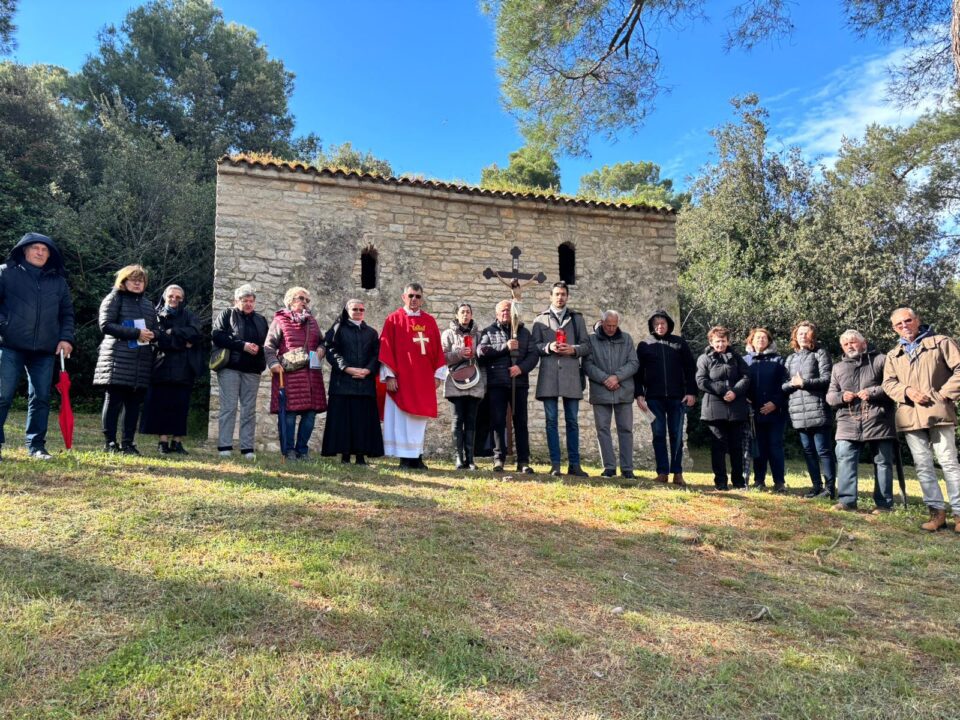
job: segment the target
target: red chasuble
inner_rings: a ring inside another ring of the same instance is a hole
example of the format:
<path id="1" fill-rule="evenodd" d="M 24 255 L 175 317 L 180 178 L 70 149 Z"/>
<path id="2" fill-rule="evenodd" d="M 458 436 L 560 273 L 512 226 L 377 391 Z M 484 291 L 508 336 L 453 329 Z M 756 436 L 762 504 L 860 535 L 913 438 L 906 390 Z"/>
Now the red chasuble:
<path id="1" fill-rule="evenodd" d="M 402 307 L 387 316 L 381 335 L 379 359 L 395 373 L 398 384 L 398 391 L 390 395 L 396 404 L 403 412 L 413 415 L 427 417 L 437 417 L 438 412 L 434 376 L 436 370 L 446 365 L 441 345 L 440 333 L 435 318 L 424 311 L 414 316 L 408 315 Z"/>

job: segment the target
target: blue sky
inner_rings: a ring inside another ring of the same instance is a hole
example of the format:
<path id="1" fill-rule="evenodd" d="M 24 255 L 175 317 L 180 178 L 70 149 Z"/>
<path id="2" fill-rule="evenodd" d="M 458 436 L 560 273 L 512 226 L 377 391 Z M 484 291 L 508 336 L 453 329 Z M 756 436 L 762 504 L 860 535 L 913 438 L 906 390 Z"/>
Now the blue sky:
<path id="1" fill-rule="evenodd" d="M 272 57 L 279 58 L 297 77 L 291 104 L 299 133 L 316 132 L 327 146 L 347 141 L 390 161 L 397 173 L 416 173 L 432 178 L 478 183 L 482 167 L 494 162 L 505 166 L 508 154 L 522 144 L 513 119 L 501 107 L 495 70 L 493 27 L 475 0 L 350 0 L 219 0 L 225 19 L 255 29 Z M 844 135 L 858 137 L 869 123 L 910 124 L 922 108 L 900 111 L 884 97 L 884 68 L 902 49 L 856 38 L 846 27 L 834 0 L 807 0 L 793 4 L 795 31 L 791 38 L 746 52 L 722 50 L 726 14 L 733 2 L 719 0 L 706 3 L 708 18 L 655 37 L 670 90 L 639 132 L 625 132 L 613 142 L 597 139 L 591 145 L 591 158 L 559 158 L 564 192 L 575 192 L 581 175 L 608 163 L 645 160 L 657 162 L 680 185 L 711 157 L 712 142 L 708 131 L 731 118 L 730 97 L 756 92 L 770 112 L 775 147 L 798 144 L 810 158 L 832 158 Z M 13 58 L 23 63 L 46 62 L 77 70 L 96 47 L 96 35 L 104 25 L 121 22 L 127 10 L 139 4 L 130 0 L 21 0 L 15 20 L 19 47 Z"/>

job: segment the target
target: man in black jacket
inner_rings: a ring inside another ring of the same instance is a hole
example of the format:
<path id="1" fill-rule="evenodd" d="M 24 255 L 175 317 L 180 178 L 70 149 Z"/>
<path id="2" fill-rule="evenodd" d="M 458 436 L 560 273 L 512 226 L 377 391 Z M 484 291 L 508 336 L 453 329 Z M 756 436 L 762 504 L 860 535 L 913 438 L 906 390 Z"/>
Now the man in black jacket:
<path id="1" fill-rule="evenodd" d="M 0 447 L 5 440 L 3 427 L 18 384 L 25 369 L 28 379 L 28 408 L 26 426 L 26 445 L 31 456 L 38 459 L 51 459 L 45 445 L 49 413 L 51 383 L 57 353 L 70 357 L 74 342 L 74 312 L 61 255 L 54 242 L 48 237 L 35 233 L 27 233 L 12 250 L 5 265 L 0 268 Z"/>
<path id="2" fill-rule="evenodd" d="M 494 470 L 502 472 L 506 453 L 506 425 L 508 404 L 513 402 L 512 413 L 518 472 L 525 474 L 534 474 L 530 465 L 527 402 L 529 383 L 529 374 L 537 365 L 539 357 L 530 332 L 522 323 L 518 327 L 516 340 L 511 338 L 511 301 L 505 300 L 496 305 L 497 321 L 483 330 L 478 350 L 479 363 L 486 368 L 487 395 L 490 403 L 491 424 L 494 434 Z"/>
<path id="3" fill-rule="evenodd" d="M 661 309 L 654 312 L 648 320 L 649 336 L 637 345 L 639 368 L 635 377 L 634 390 L 637 404 L 641 411 L 652 412 L 655 418 L 652 424 L 653 443 L 656 460 L 657 482 L 668 482 L 668 473 L 673 473 L 674 484 L 685 485 L 682 472 L 683 424 L 686 411 L 695 404 L 697 391 L 696 380 L 696 363 L 688 345 L 682 337 L 672 334 L 675 326 L 674 321 L 666 311 Z M 667 435 L 670 445 L 668 454 Z"/>

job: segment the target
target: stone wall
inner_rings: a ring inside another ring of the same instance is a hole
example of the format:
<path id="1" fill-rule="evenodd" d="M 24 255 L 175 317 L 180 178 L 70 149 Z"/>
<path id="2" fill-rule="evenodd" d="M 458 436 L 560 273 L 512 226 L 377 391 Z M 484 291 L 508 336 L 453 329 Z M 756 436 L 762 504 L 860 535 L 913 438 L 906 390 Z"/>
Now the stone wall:
<path id="1" fill-rule="evenodd" d="M 403 287 L 410 280 L 424 284 L 427 310 L 437 318 L 441 331 L 448 326 L 458 301 L 470 301 L 481 328 L 492 322 L 495 302 L 510 296 L 506 287 L 481 275 L 485 267 L 506 271 L 511 269 L 510 248 L 521 247 L 520 272 L 544 272 L 548 279 L 542 286 L 532 285 L 524 291 L 524 317 L 529 327 L 534 316 L 549 305 L 549 288 L 558 278 L 558 247 L 569 243 L 576 252 L 576 283 L 571 289 L 569 306 L 583 313 L 589 328 L 606 308 L 622 312 L 622 326 L 636 341 L 646 333 L 646 317 L 659 306 L 677 313 L 677 258 L 674 215 L 670 212 L 484 192 L 436 183 L 378 178 L 326 171 L 320 172 L 235 158 L 223 160 L 218 167 L 214 312 L 232 304 L 234 288 L 248 281 L 258 289 L 258 310 L 270 320 L 288 286 L 302 285 L 313 293 L 312 311 L 326 331 L 348 297 L 358 297 L 366 302 L 367 321 L 378 330 L 387 314 L 399 306 Z M 267 414 L 270 375 L 264 374 L 260 390 L 258 438 L 260 450 L 277 450 L 275 419 Z M 440 400 L 441 417 L 428 425 L 427 453 L 449 455 L 449 403 Z M 531 390 L 530 415 L 532 455 L 539 461 L 547 459 L 543 413 Z M 588 462 L 599 458 L 590 403 L 583 401 L 580 414 L 581 452 Z M 361 289 L 360 258 L 365 248 L 376 251 L 377 288 Z M 636 417 L 637 468 L 649 467 L 649 427 Z M 211 383 L 210 438 L 217 434 L 218 391 L 215 373 Z M 324 425 L 319 417 L 312 445 L 319 448 Z"/>

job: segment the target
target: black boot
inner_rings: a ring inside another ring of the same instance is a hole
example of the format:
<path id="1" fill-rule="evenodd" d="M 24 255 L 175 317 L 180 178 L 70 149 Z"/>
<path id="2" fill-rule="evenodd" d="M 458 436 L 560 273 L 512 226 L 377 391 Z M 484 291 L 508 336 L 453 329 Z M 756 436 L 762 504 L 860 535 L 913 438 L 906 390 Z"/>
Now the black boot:
<path id="1" fill-rule="evenodd" d="M 472 470 L 476 470 L 476 466 L 475 462 L 474 453 L 475 435 L 471 432 L 467 432 L 464 441 L 464 463 L 466 468 Z"/>
<path id="2" fill-rule="evenodd" d="M 341 456 L 341 463 L 344 464 L 349 464 L 350 462 L 350 454 L 348 453 L 342 453 Z"/>
<path id="3" fill-rule="evenodd" d="M 159 454 L 166 455 L 171 453 L 171 447 L 169 442 L 165 441 L 159 441 L 157 449 Z"/>
<path id="4" fill-rule="evenodd" d="M 356 456 L 355 463 L 356 465 L 360 465 L 362 466 L 367 465 L 364 455 L 358 453 Z"/>
<path id="5" fill-rule="evenodd" d="M 459 430 L 455 429 L 453 432 L 453 438 L 456 449 L 456 454 L 455 469 L 460 470 L 465 468 L 467 464 L 465 458 L 465 451 L 463 434 Z"/>
<path id="6" fill-rule="evenodd" d="M 122 454 L 139 456 L 140 453 L 133 441 L 123 441 L 121 445 L 120 451 Z"/>
<path id="7" fill-rule="evenodd" d="M 170 446 L 171 452 L 182 455 L 187 455 L 189 454 L 184 447 L 181 441 L 173 441 Z"/>

